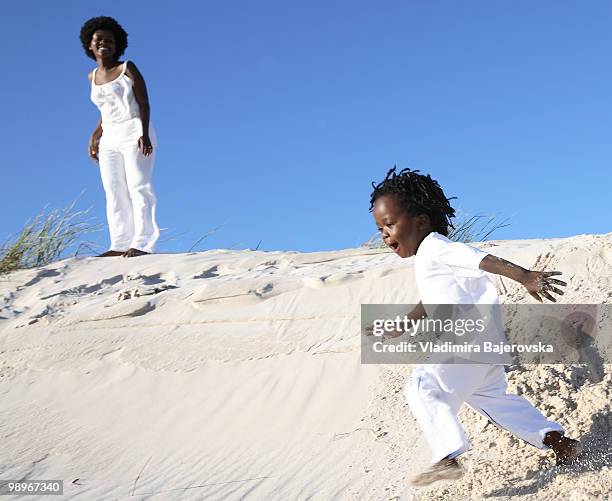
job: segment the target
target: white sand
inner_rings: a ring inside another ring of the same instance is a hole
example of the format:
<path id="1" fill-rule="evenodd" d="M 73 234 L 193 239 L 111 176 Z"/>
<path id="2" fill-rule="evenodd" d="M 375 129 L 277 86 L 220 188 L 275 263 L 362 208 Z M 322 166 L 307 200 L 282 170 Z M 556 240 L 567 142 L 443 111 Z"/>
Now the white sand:
<path id="1" fill-rule="evenodd" d="M 474 447 L 463 457 L 468 474 L 460 481 L 417 491 L 405 485 L 405 475 L 426 465 L 430 456 L 402 395 L 402 386 L 412 366 L 366 366 L 359 363 L 359 316 L 361 303 L 416 303 L 411 259 L 402 260 L 385 250 L 354 249 L 319 253 L 223 251 L 126 259 L 71 259 L 0 278 L 0 478 L 64 479 L 64 499 L 254 499 L 259 500 L 328 499 L 605 499 L 612 491 L 612 460 L 611 365 L 604 365 L 605 379 L 593 384 L 585 367 L 546 366 L 515 368 L 507 375 L 513 392 L 518 389 L 550 417 L 559 420 L 572 436 L 582 436 L 591 453 L 585 464 L 561 470 L 552 467 L 552 453 L 536 449 L 497 429 L 466 407 L 461 415 Z M 562 271 L 569 284 L 563 303 L 612 303 L 612 234 L 578 236 L 565 239 L 490 242 L 478 245 L 526 267 Z M 534 302 L 521 287 L 506 280 L 498 284 L 504 303 Z"/>

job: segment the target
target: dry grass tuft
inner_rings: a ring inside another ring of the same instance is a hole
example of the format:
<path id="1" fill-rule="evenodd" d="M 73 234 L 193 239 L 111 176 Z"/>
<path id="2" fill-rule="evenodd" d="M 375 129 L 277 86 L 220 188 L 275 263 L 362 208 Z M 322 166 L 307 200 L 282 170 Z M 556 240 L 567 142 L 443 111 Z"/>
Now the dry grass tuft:
<path id="1" fill-rule="evenodd" d="M 0 248 L 0 274 L 20 269 L 37 267 L 46 265 L 65 256 L 73 249 L 76 257 L 82 248 L 89 248 L 89 244 L 85 242 L 76 243 L 83 235 L 101 230 L 100 225 L 92 224 L 92 218 L 87 217 L 90 209 L 84 210 L 76 210 L 76 200 L 65 208 L 49 210 L 45 208 L 31 220 L 27 222 L 19 234 L 13 239 L 9 238 Z"/>

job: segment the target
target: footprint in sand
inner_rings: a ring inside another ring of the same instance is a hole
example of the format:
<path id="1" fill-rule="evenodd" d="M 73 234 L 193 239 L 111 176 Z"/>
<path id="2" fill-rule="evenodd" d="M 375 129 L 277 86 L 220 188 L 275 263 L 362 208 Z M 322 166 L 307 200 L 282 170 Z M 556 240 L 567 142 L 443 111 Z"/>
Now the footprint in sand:
<path id="1" fill-rule="evenodd" d="M 45 305 L 43 309 L 39 313 L 32 315 L 22 323 L 16 325 L 16 328 L 20 328 L 35 324 L 41 321 L 47 325 L 54 321 L 63 317 L 64 313 L 64 308 L 68 305 L 63 301 L 56 303 L 50 303 Z M 70 305 L 76 304 L 76 300 L 69 301 Z"/>
<path id="2" fill-rule="evenodd" d="M 194 279 L 204 279 L 215 278 L 220 276 L 219 271 L 219 267 L 220 266 L 216 265 L 211 267 L 199 274 L 192 277 Z"/>
<path id="3" fill-rule="evenodd" d="M 47 270 L 42 270 L 37 273 L 34 278 L 29 281 L 22 286 L 24 287 L 28 287 L 36 284 L 45 278 L 54 277 L 58 276 L 62 273 L 56 269 L 45 269 Z"/>
<path id="4" fill-rule="evenodd" d="M 235 307 L 235 306 L 261 303 L 279 295 L 298 289 L 303 286 L 299 279 L 290 280 L 286 278 L 281 282 L 273 282 L 269 280 L 211 282 L 199 290 L 190 297 L 190 301 L 194 308 L 199 309 L 205 309 L 211 306 Z"/>
<path id="5" fill-rule="evenodd" d="M 153 295 L 158 294 L 167 290 L 177 289 L 178 287 L 174 285 L 166 284 L 160 284 L 162 285 L 147 287 L 135 287 L 123 290 L 118 293 L 117 297 L 117 301 L 122 301 L 144 296 Z"/>
<path id="6" fill-rule="evenodd" d="M 363 278 L 363 272 L 338 273 L 316 277 L 285 277 L 278 282 L 266 279 L 247 281 L 235 281 L 211 282 L 190 296 L 190 301 L 195 309 L 205 309 L 212 306 L 235 307 L 241 305 L 251 305 L 261 303 L 304 288 L 321 289 L 346 285 L 356 280 Z"/>
<path id="7" fill-rule="evenodd" d="M 96 322 L 124 318 L 139 317 L 155 310 L 156 306 L 155 304 L 143 298 L 137 298 L 132 301 L 127 302 L 123 301 L 110 306 L 105 307 L 102 312 L 96 314 L 81 317 L 73 321 L 70 321 L 69 324 L 73 324 L 87 322 Z"/>
<path id="8" fill-rule="evenodd" d="M 123 281 L 126 282 L 138 281 L 146 286 L 163 284 L 167 282 L 176 283 L 178 279 L 174 273 L 164 274 L 160 272 L 160 273 L 149 275 L 145 275 L 138 273 L 123 276 Z"/>
<path id="9" fill-rule="evenodd" d="M 180 288 L 176 284 L 179 280 L 174 272 L 167 274 L 158 273 L 151 275 L 143 275 L 139 273 L 123 276 L 123 283 L 129 283 L 131 287 L 122 289 L 118 292 L 117 301 L 122 301 L 140 297 L 158 294 L 165 291 Z M 137 283 L 135 286 L 133 282 Z"/>
<path id="10" fill-rule="evenodd" d="M 206 269 L 200 273 L 191 277 L 194 279 L 206 279 L 217 278 L 226 276 L 231 275 L 235 276 L 245 271 L 249 271 L 248 269 L 244 269 L 239 266 L 231 266 L 225 263 L 214 265 Z"/>
<path id="11" fill-rule="evenodd" d="M 80 296 L 99 292 L 106 288 L 111 287 L 123 281 L 123 275 L 117 275 L 93 284 L 84 284 L 57 292 L 46 296 L 40 297 L 41 300 L 45 300 L 62 295 L 74 296 L 75 295 Z"/>

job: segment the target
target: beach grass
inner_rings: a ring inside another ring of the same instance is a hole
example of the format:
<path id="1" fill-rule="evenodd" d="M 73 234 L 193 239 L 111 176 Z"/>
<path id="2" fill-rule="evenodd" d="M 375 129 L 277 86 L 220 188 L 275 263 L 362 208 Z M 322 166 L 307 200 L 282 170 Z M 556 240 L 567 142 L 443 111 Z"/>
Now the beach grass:
<path id="1" fill-rule="evenodd" d="M 502 219 L 496 215 L 477 215 L 473 216 L 460 216 L 454 223 L 453 227 L 449 228 L 449 233 L 448 238 L 453 241 L 466 243 L 475 242 L 485 242 L 497 230 L 510 225 L 509 217 Z M 386 246 L 382 240 L 380 233 L 376 233 L 367 241 L 362 245 L 370 248 L 382 248 Z"/>
<path id="2" fill-rule="evenodd" d="M 497 215 L 483 216 L 485 215 L 476 215 L 474 216 L 464 217 L 455 222 L 454 227 L 450 228 L 448 238 L 453 241 L 466 243 L 473 242 L 482 242 L 488 240 L 491 235 L 497 230 L 510 225 L 509 218 L 500 219 Z"/>
<path id="3" fill-rule="evenodd" d="M 84 235 L 100 230 L 101 226 L 94 223 L 89 214 L 90 209 L 82 210 L 76 209 L 76 200 L 66 207 L 52 209 L 44 208 L 38 214 L 28 221 L 17 235 L 9 239 L 0 246 L 0 275 L 16 270 L 43 266 L 69 255 L 77 256 L 83 248 L 91 248 L 89 243 L 81 240 Z"/>

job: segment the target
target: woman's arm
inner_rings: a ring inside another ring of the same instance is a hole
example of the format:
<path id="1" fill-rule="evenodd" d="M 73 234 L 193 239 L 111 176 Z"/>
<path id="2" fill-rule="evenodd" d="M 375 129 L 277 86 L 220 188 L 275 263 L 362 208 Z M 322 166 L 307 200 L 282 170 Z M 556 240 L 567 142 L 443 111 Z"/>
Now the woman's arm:
<path id="1" fill-rule="evenodd" d="M 480 263 L 479 268 L 484 271 L 504 276 L 520 283 L 527 289 L 530 295 L 540 302 L 542 302 L 541 295 L 553 302 L 557 300 L 549 293 L 552 292 L 562 295 L 564 292 L 552 284 L 567 286 L 566 282 L 552 278 L 551 277 L 563 274 L 558 271 L 543 272 L 527 270 L 515 264 L 498 257 L 489 254 L 484 257 Z"/>
<path id="2" fill-rule="evenodd" d="M 133 89 L 135 98 L 139 106 L 141 119 L 142 123 L 143 135 L 139 142 L 142 152 L 145 156 L 150 155 L 152 151 L 152 147 L 149 136 L 150 108 L 146 85 L 143 77 L 133 62 L 128 61 L 126 68 L 126 72 L 133 82 Z"/>
<path id="3" fill-rule="evenodd" d="M 88 154 L 90 158 L 96 162 L 98 162 L 99 145 L 100 139 L 103 133 L 102 125 L 102 121 L 100 117 L 98 124 L 91 135 L 88 144 Z"/>
<path id="4" fill-rule="evenodd" d="M 102 135 L 103 131 L 102 126 L 102 119 L 100 118 L 97 125 L 92 134 L 92 136 L 96 137 L 99 139 Z"/>
<path id="5" fill-rule="evenodd" d="M 102 119 L 100 118 L 96 127 L 90 137 L 88 144 L 88 156 L 96 162 L 98 161 L 99 143 L 101 137 L 103 132 L 102 125 Z M 88 74 L 89 81 L 91 81 L 93 77 L 93 71 Z"/>

